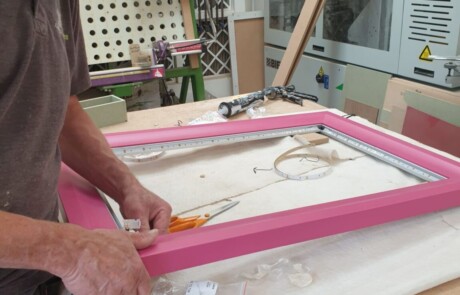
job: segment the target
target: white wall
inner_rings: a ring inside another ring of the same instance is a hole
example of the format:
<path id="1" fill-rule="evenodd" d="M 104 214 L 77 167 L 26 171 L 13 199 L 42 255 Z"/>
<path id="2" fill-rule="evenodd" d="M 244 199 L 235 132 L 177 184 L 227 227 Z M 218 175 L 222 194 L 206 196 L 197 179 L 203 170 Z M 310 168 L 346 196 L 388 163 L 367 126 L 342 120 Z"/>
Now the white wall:
<path id="1" fill-rule="evenodd" d="M 256 11 L 260 10 L 263 11 L 265 2 L 267 1 L 263 0 L 234 0 L 234 3 L 237 8 L 236 11 Z"/>
<path id="2" fill-rule="evenodd" d="M 252 0 L 252 10 L 257 11 L 264 11 L 264 6 L 266 1 L 264 0 Z"/>
<path id="3" fill-rule="evenodd" d="M 231 76 L 230 74 L 226 74 L 224 75 L 209 77 L 210 78 L 205 77 L 205 89 L 207 93 L 207 95 L 211 96 L 211 98 L 215 98 L 226 97 L 233 95 L 232 82 Z"/>

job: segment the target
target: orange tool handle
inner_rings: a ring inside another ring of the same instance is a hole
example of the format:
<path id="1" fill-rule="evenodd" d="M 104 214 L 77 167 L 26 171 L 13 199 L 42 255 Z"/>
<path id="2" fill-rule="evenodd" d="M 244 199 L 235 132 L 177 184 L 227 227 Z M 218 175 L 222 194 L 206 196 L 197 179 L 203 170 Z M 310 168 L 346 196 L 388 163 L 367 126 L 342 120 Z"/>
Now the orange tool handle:
<path id="1" fill-rule="evenodd" d="M 186 217 L 182 218 L 177 216 L 172 216 L 170 220 L 170 224 L 169 227 L 173 227 L 179 224 L 187 223 L 188 222 L 197 220 L 202 215 L 198 215 L 194 216 Z"/>
<path id="2" fill-rule="evenodd" d="M 174 224 L 174 223 L 169 226 L 168 231 L 171 233 L 185 230 L 199 227 L 203 225 L 203 224 L 207 222 L 207 219 L 194 219 L 196 220 L 185 221 L 187 222 L 182 222 Z"/>

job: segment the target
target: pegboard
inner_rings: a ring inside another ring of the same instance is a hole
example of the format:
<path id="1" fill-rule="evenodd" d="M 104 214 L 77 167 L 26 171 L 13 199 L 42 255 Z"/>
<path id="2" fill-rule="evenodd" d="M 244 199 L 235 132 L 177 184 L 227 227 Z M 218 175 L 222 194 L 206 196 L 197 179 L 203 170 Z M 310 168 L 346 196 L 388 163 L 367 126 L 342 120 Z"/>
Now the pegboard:
<path id="1" fill-rule="evenodd" d="M 80 10 L 83 32 L 85 39 L 87 57 L 89 65 L 124 61 L 130 60 L 129 51 L 129 45 L 137 43 L 143 48 L 147 49 L 153 41 L 162 39 L 168 41 L 185 40 L 185 32 L 181 10 L 180 0 L 149 0 L 145 1 L 121 0 L 80 0 Z"/>

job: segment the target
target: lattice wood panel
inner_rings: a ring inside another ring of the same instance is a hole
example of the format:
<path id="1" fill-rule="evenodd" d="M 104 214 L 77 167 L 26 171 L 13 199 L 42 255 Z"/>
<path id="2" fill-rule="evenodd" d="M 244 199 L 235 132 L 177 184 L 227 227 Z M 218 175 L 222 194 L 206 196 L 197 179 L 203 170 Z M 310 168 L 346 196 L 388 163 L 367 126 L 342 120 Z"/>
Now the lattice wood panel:
<path id="1" fill-rule="evenodd" d="M 197 22 L 197 28 L 201 38 L 213 41 L 208 47 L 208 51 L 201 55 L 204 76 L 210 76 L 231 73 L 231 67 L 229 37 L 227 19 L 226 17 L 222 18 L 222 7 L 225 11 L 232 8 L 230 0 L 207 0 L 210 5 L 209 10 L 213 16 L 214 32 L 209 15 L 205 18 L 204 11 L 206 9 L 205 0 L 200 0 L 195 3 L 198 17 Z"/>
<path id="2" fill-rule="evenodd" d="M 228 27 L 227 24 L 227 19 L 225 19 L 225 23 L 223 25 L 220 29 L 216 31 L 216 37 L 213 32 L 208 30 L 201 32 L 201 37 L 211 40 L 215 40 L 208 46 L 208 51 L 201 56 L 204 76 L 209 76 L 230 73 L 231 71 L 231 65 Z"/>

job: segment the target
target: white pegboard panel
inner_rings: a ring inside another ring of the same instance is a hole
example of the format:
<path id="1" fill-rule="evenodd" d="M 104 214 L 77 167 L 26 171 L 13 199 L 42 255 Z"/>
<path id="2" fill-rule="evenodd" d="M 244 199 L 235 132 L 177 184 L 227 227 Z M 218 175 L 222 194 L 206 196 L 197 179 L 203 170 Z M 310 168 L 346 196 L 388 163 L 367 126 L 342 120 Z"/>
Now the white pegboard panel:
<path id="1" fill-rule="evenodd" d="M 146 48 L 154 41 L 162 39 L 170 41 L 181 40 L 185 40 L 185 33 L 179 0 L 149 0 L 145 1 L 125 0 L 80 0 L 81 19 L 85 40 L 88 63 L 90 65 L 123 61 L 130 60 L 129 51 L 129 45 L 135 43 L 141 44 L 141 48 Z"/>

